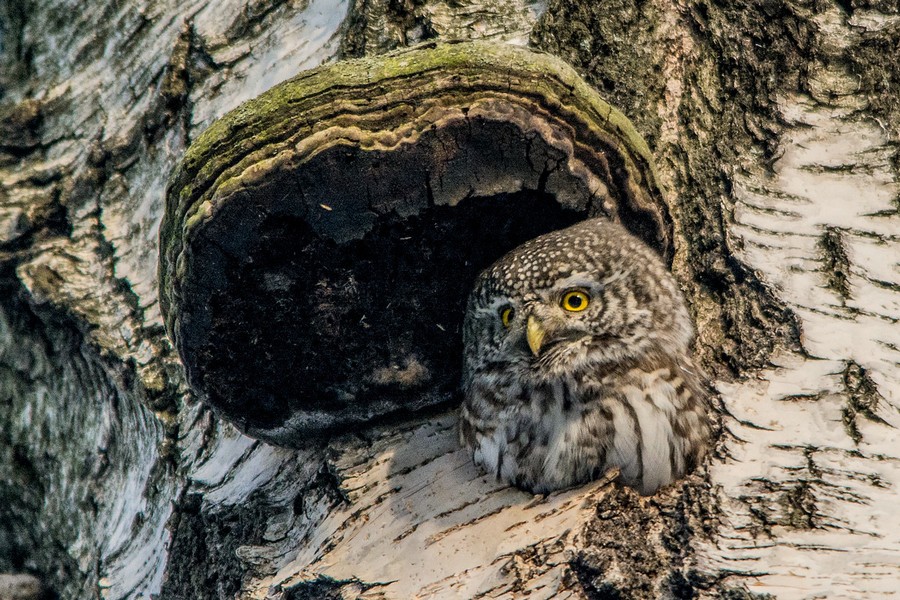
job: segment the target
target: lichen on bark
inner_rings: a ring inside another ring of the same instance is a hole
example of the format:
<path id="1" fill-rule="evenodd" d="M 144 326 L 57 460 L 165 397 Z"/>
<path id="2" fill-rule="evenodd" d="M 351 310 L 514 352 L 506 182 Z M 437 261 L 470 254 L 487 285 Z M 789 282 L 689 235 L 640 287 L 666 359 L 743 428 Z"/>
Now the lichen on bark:
<path id="1" fill-rule="evenodd" d="M 280 444 L 303 445 L 308 437 L 453 403 L 459 379 L 460 331 L 466 289 L 478 270 L 528 238 L 588 216 L 604 215 L 621 222 L 666 257 L 672 257 L 669 208 L 658 188 L 649 149 L 627 120 L 557 59 L 510 46 L 472 43 L 422 46 L 381 57 L 340 63 L 306 73 L 273 89 L 218 120 L 188 150 L 170 188 L 166 216 L 161 229 L 160 294 L 169 329 L 187 367 L 188 378 L 197 393 L 250 434 Z"/>
<path id="2" fill-rule="evenodd" d="M 818 595 L 892 595 L 898 548 L 896 505 L 897 347 L 896 255 L 897 81 L 895 2 L 866 0 L 763 2 L 550 2 L 532 42 L 565 59 L 626 114 L 648 141 L 671 209 L 678 254 L 673 266 L 693 301 L 707 366 L 727 376 L 717 382 L 733 417 L 710 476 L 647 506 L 611 489 L 618 514 L 559 516 L 574 505 L 591 514 L 605 494 L 533 499 L 489 486 L 456 454 L 450 414 L 439 431 L 396 425 L 332 441 L 328 453 L 279 451 L 244 437 L 191 401 L 165 340 L 155 296 L 155 239 L 165 178 L 190 140 L 225 111 L 304 69 L 341 56 L 369 56 L 425 39 L 492 37 L 524 41 L 534 17 L 520 8 L 541 3 L 455 1 L 275 2 L 228 0 L 209 4 L 104 0 L 78 7 L 56 0 L 0 3 L 0 312 L 10 317 L 14 339 L 0 338 L 0 385 L 16 394 L 13 403 L 1 394 L 0 557 L 3 567 L 43 574 L 62 597 L 217 598 L 221 589 L 251 597 L 365 594 L 424 595 L 459 597 L 459 585 L 518 594 L 640 596 L 650 588 L 683 597 L 742 600 L 792 595 L 799 588 Z M 377 380 L 409 384 L 421 376 L 420 361 L 379 369 Z M 802 351 L 786 357 L 770 350 L 797 337 L 795 323 L 781 312 L 786 302 L 803 320 Z M 845 271 L 851 295 L 843 302 L 826 284 L 833 265 Z M 95 465 L 118 474 L 106 496 L 89 482 Z M 216 560 L 228 554 L 205 581 L 188 567 L 195 556 Z M 120 455 L 88 434 L 107 419 Z M 829 228 L 839 232 L 842 252 L 824 253 L 817 242 Z M 89 407 L 73 402 L 98 387 L 115 392 Z M 616 577 L 644 549 L 650 566 Z M 399 575 L 384 583 L 384 556 Z M 341 296 L 322 293 L 316 299 L 338 307 Z M 440 542 L 429 536 L 435 523 L 449 533 Z M 59 454 L 53 441 L 63 436 L 72 451 Z M 364 540 L 381 545 L 366 557 Z"/>
<path id="3" fill-rule="evenodd" d="M 814 36 L 802 4 L 743 3 L 739 6 L 700 2 L 682 6 L 669 3 L 618 1 L 616 6 L 552 1 L 532 35 L 532 44 L 568 59 L 587 80 L 623 109 L 652 147 L 666 191 L 673 196 L 672 211 L 680 247 L 673 269 L 688 292 L 699 325 L 699 350 L 711 372 L 736 374 L 766 364 L 769 354 L 779 346 L 796 347 L 799 331 L 793 317 L 747 267 L 734 258 L 723 223 L 732 188 L 730 168 L 747 149 L 771 155 L 777 145 L 780 126 L 774 112 L 777 89 L 802 87 L 806 54 Z"/>

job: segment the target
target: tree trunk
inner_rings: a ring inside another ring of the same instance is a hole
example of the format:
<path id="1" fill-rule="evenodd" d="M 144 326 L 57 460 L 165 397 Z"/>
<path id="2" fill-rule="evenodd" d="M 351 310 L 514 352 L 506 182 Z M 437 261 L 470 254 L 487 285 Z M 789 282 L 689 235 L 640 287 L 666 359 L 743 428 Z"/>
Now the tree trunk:
<path id="1" fill-rule="evenodd" d="M 62 598 L 519 598 L 873 598 L 893 596 L 900 568 L 899 451 L 895 442 L 900 419 L 900 159 L 900 8 L 885 1 L 707 2 L 551 0 L 545 5 L 517 0 L 431 1 L 341 0 L 191 2 L 124 0 L 85 4 L 55 0 L 0 0 L 0 572 L 36 574 Z M 721 393 L 722 434 L 703 471 L 647 499 L 608 481 L 536 498 L 482 476 L 457 444 L 453 410 L 284 448 L 250 439 L 193 398 L 163 323 L 157 291 L 158 237 L 168 180 L 191 142 L 215 119 L 287 78 L 325 62 L 377 54 L 426 40 L 486 39 L 529 45 L 562 58 L 633 122 L 650 146 L 675 230 L 673 271 L 687 293 L 698 329 L 697 353 Z"/>

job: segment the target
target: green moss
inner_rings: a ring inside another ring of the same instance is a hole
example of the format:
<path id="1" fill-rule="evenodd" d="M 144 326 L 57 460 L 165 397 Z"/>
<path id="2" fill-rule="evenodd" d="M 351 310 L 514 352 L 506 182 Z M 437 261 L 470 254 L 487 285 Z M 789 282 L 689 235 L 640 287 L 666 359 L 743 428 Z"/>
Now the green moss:
<path id="1" fill-rule="evenodd" d="M 557 97 L 592 114 L 594 118 L 604 121 L 623 137 L 623 146 L 645 160 L 648 166 L 652 164 L 649 147 L 622 112 L 608 104 L 566 64 L 552 55 L 535 53 L 515 46 L 482 42 L 461 44 L 429 44 L 383 56 L 353 60 L 314 69 L 279 85 L 242 105 L 215 122 L 190 146 L 182 162 L 187 171 L 206 163 L 214 152 L 230 148 L 236 153 L 239 149 L 223 141 L 252 138 L 259 144 L 284 130 L 276 125 L 296 115 L 317 96 L 329 90 L 348 88 L 354 91 L 341 96 L 362 98 L 406 85 L 403 80 L 478 80 L 481 75 L 487 81 L 501 79 L 504 75 L 510 78 L 509 87 L 511 92 L 525 92 L 514 85 L 513 77 L 519 77 L 538 89 L 533 91 L 549 98 Z M 477 87 L 467 91 L 464 81 L 454 89 L 462 101 L 470 94 L 479 91 Z"/>
<path id="2" fill-rule="evenodd" d="M 167 327 L 186 368 L 188 382 L 198 394 L 257 437 L 291 445 L 313 433 L 337 430 L 391 415 L 447 404 L 458 381 L 455 365 L 395 307 L 391 312 L 363 299 L 399 292 L 381 288 L 396 265 L 411 259 L 410 248 L 422 245 L 418 257 L 434 252 L 460 270 L 440 281 L 410 280 L 407 285 L 443 290 L 443 304 L 463 303 L 464 290 L 449 283 L 467 284 L 479 268 L 523 241 L 574 219 L 603 215 L 617 219 L 666 256 L 672 257 L 671 222 L 647 144 L 628 120 L 560 59 L 511 45 L 473 42 L 424 45 L 382 56 L 336 63 L 305 72 L 245 103 L 213 123 L 188 150 L 168 189 L 160 245 L 160 300 Z M 369 373 L 410 358 L 431 362 L 429 390 L 390 395 Z M 329 293 L 348 296 L 335 304 L 381 321 L 358 332 L 359 320 L 325 310 L 332 304 L 316 296 L 327 279 Z M 332 347 L 339 338 L 344 354 L 339 368 L 313 351 L 313 347 Z M 356 271 L 374 256 L 387 257 L 382 278 Z M 495 225 L 491 235 L 480 235 L 479 217 Z M 295 360 L 307 365 L 301 378 L 287 365 Z M 303 323 L 289 343 L 283 343 L 284 331 Z M 350 264 L 334 265 L 334 259 L 360 253 Z M 379 354 L 373 350 L 389 338 L 397 342 Z M 271 291 L 261 273 L 282 283 Z M 242 388 L 250 381 L 263 382 L 251 393 Z M 290 300 L 278 296 L 291 285 Z M 349 271 L 357 283 L 342 280 Z M 353 331 L 353 343 L 340 327 Z"/>
<path id="3" fill-rule="evenodd" d="M 257 178 L 265 176 L 266 160 L 274 167 L 291 159 L 292 146 L 315 131 L 325 128 L 332 119 L 356 114 L 359 128 L 389 129 L 397 127 L 406 117 L 386 109 L 399 103 L 414 107 L 437 98 L 443 105 L 458 105 L 464 109 L 476 98 L 492 94 L 518 97 L 526 104 L 532 102 L 571 121 L 575 130 L 587 129 L 621 155 L 627 176 L 634 180 L 622 189 L 628 193 L 647 194 L 647 200 L 665 210 L 650 151 L 642 137 L 621 112 L 604 101 L 574 70 L 558 58 L 509 45 L 480 42 L 450 44 L 428 44 L 382 56 L 341 62 L 313 69 L 279 85 L 249 101 L 217 120 L 189 147 L 170 184 L 165 217 L 161 229 L 161 293 L 163 312 L 168 312 L 173 300 L 173 266 L 184 245 L 183 235 L 203 225 L 216 207 L 207 203 L 247 185 L 248 168 L 254 167 Z"/>

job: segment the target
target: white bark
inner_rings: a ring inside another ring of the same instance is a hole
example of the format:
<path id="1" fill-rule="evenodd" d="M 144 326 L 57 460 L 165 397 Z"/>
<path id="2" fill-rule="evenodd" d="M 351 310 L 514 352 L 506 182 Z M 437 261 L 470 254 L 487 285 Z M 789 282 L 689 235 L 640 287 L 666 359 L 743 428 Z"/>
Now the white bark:
<path id="1" fill-rule="evenodd" d="M 289 586 L 332 578 L 346 597 L 383 598 L 435 597 L 584 598 L 569 569 L 573 557 L 591 544 L 586 528 L 617 491 L 605 481 L 540 499 L 482 477 L 456 445 L 452 415 L 342 438 L 302 451 L 280 449 L 249 439 L 190 400 L 170 345 L 163 335 L 156 290 L 157 235 L 167 178 L 191 138 L 228 110 L 298 72 L 337 57 L 353 7 L 344 0 L 187 2 L 140 0 L 91 4 L 46 0 L 32 6 L 35 21 L 25 26 L 20 44 L 33 48 L 28 77 L 6 82 L 2 103 L 37 99 L 43 112 L 41 148 L 0 162 L 0 292 L 0 372 L 0 496 L 17 499 L 12 508 L 0 510 L 0 566 L 41 572 L 63 598 L 191 597 L 197 588 L 209 596 L 258 598 L 288 597 Z M 896 509 L 900 470 L 896 428 L 900 425 L 900 223 L 895 132 L 886 128 L 841 60 L 811 62 L 813 89 L 779 96 L 778 109 L 786 123 L 772 173 L 766 157 L 742 151 L 725 224 L 728 246 L 798 318 L 803 327 L 802 350 L 780 349 L 767 368 L 717 382 L 727 411 L 721 457 L 710 466 L 711 495 L 704 502 L 718 528 L 693 537 L 683 563 L 717 581 L 697 594 L 713 597 L 731 586 L 788 598 L 877 598 L 894 596 L 900 564 L 900 516 Z M 424 21 L 436 36 L 493 37 L 523 44 L 544 7 L 534 2 L 424 2 L 407 30 L 378 11 L 364 29 L 375 51 L 422 38 Z M 665 68 L 665 97 L 659 102 L 661 175 L 677 193 L 679 164 L 665 147 L 678 144 L 684 66 L 675 55 L 696 51 L 673 11 L 661 28 L 674 51 Z M 821 27 L 827 57 L 870 32 L 897 27 L 898 16 L 858 10 L 850 17 L 831 3 L 810 19 Z M 170 108 L 167 76 L 184 72 L 185 92 Z M 677 490 L 658 500 L 633 500 L 642 512 L 677 502 Z M 45 223 L 46 212 L 64 212 L 66 228 Z M 195 572 L 191 588 L 186 573 L 214 564 L 231 574 Z M 603 574 L 610 581 L 632 566 L 625 560 Z M 3 555 L 7 547 L 24 554 L 19 562 Z M 656 520 L 648 539 L 666 527 Z M 823 249 L 825 233 L 837 248 Z"/>
<path id="2" fill-rule="evenodd" d="M 900 481 L 900 450 L 897 443 L 900 412 L 900 223 L 897 201 L 900 189 L 895 166 L 896 143 L 882 124 L 867 111 L 867 104 L 852 73 L 837 61 L 814 66 L 812 93 L 779 97 L 779 109 L 787 124 L 772 174 L 749 162 L 737 180 L 736 201 L 729 214 L 730 243 L 740 258 L 757 270 L 802 321 L 802 353 L 782 353 L 772 358 L 772 368 L 720 387 L 730 414 L 728 450 L 731 458 L 713 468 L 713 481 L 721 486 L 724 526 L 715 544 L 701 549 L 710 568 L 732 571 L 753 581 L 751 589 L 781 598 L 893 598 L 900 571 L 900 513 L 895 509 Z M 874 13 L 858 13 L 850 20 L 836 6 L 816 17 L 835 55 L 866 32 L 889 26 L 897 20 Z M 822 235 L 834 230 L 846 256 L 847 296 L 828 282 L 834 275 L 822 246 Z M 859 381 L 858 366 L 871 378 L 872 390 Z M 869 417 L 853 407 L 860 401 L 873 407 Z"/>

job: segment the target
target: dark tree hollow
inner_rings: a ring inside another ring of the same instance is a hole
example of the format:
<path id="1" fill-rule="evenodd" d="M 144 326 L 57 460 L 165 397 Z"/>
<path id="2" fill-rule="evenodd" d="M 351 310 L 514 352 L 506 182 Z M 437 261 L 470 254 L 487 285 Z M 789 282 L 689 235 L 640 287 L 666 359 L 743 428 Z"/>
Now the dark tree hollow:
<path id="1" fill-rule="evenodd" d="M 466 296 L 476 274 L 510 249 L 540 234 L 598 214 L 621 222 L 666 257 L 671 257 L 671 222 L 646 146 L 628 121 L 558 59 L 511 46 L 470 43 L 425 46 L 381 57 L 341 63 L 303 73 L 221 118 L 189 149 L 170 186 L 161 234 L 160 295 L 167 326 L 185 365 L 189 383 L 198 396 L 251 435 L 280 445 L 299 446 L 307 439 L 453 404 L 460 374 L 461 328 Z"/>

